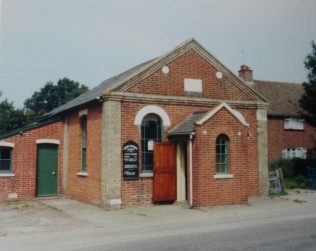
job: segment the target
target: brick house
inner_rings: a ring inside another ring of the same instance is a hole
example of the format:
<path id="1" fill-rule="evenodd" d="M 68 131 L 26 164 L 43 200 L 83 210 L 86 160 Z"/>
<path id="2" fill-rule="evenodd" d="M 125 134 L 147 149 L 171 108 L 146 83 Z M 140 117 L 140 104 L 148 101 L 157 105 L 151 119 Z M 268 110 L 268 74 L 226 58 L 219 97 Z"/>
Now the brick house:
<path id="1" fill-rule="evenodd" d="M 93 89 L 51 112 L 36 124 L 0 136 L 1 165 L 0 172 L 0 200 L 15 199 L 26 199 L 42 196 L 64 194 L 71 198 L 107 207 L 149 204 L 153 202 L 184 201 L 190 206 L 208 206 L 212 205 L 245 203 L 248 196 L 263 194 L 267 194 L 267 101 L 255 91 L 238 78 L 194 39 L 190 39 L 166 54 L 146 62 L 118 75 L 106 80 Z"/>
<path id="2" fill-rule="evenodd" d="M 253 72 L 251 68 L 245 65 L 242 65 L 239 71 L 239 76 L 252 88 L 260 94 L 270 103 L 267 111 L 268 119 L 268 160 L 269 162 L 281 157 L 283 158 L 290 159 L 295 157 L 300 158 L 305 158 L 309 155 L 315 155 L 316 129 L 306 122 L 304 120 L 301 116 L 299 104 L 299 100 L 304 92 L 303 84 L 293 83 L 257 80 L 253 79 Z"/>

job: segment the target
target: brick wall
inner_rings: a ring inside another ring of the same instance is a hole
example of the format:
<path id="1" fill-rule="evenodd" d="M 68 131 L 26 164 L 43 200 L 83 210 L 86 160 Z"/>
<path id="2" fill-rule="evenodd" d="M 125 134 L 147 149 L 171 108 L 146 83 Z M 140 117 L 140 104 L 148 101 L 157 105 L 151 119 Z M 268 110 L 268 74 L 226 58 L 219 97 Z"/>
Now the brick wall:
<path id="1" fill-rule="evenodd" d="M 191 49 L 168 64 L 170 71 L 168 75 L 164 76 L 160 69 L 135 85 L 128 90 L 127 92 L 165 95 L 172 96 L 191 96 L 192 94 L 186 93 L 184 90 L 184 78 L 202 79 L 203 83 L 203 91 L 201 95 L 197 95 L 205 98 L 209 98 L 239 100 L 251 100 L 248 96 L 235 85 L 225 76 L 221 79 L 217 79 L 215 76 L 217 70 L 212 66 L 193 49 Z"/>
<path id="2" fill-rule="evenodd" d="M 36 139 L 55 139 L 60 141 L 60 145 L 58 147 L 58 190 L 60 194 L 63 193 L 62 188 L 62 181 L 63 145 L 63 123 L 60 121 L 24 132 L 23 135 L 18 134 L 2 140 L 4 141 L 13 142 L 15 146 L 12 151 L 12 172 L 16 175 L 13 177 L 0 177 L 0 200 L 7 200 L 10 193 L 17 193 L 17 199 L 28 199 L 36 197 L 36 180 L 37 150 Z"/>
<path id="3" fill-rule="evenodd" d="M 245 203 L 249 195 L 258 195 L 259 190 L 257 145 L 255 111 L 253 110 L 240 110 L 251 127 L 246 128 L 237 121 L 226 109 L 222 109 L 212 118 L 196 129 L 196 133 L 193 145 L 193 200 L 194 206 L 203 206 L 227 204 L 238 204 Z M 229 140 L 229 144 L 228 148 L 229 152 L 229 174 L 233 174 L 234 178 L 222 179 L 216 179 L 213 177 L 216 173 L 216 139 L 220 134 L 224 134 L 228 136 Z"/>
<path id="4" fill-rule="evenodd" d="M 139 180 L 135 180 L 127 181 L 122 180 L 121 188 L 122 192 L 122 205 L 141 204 L 148 204 L 152 202 L 152 178 L 139 178 Z M 122 136 L 122 146 L 126 141 L 132 140 L 136 142 L 139 146 L 140 152 L 139 161 L 139 173 L 141 173 L 141 129 L 134 124 L 134 120 L 138 111 L 143 107 L 148 104 L 140 103 L 123 102 L 122 107 L 122 126 L 121 130 Z M 169 116 L 171 120 L 171 124 L 170 128 L 165 128 L 164 133 L 163 140 L 166 141 L 167 139 L 167 131 L 176 125 L 184 120 L 188 115 L 194 111 L 199 110 L 206 111 L 210 109 L 210 107 L 188 106 L 171 105 L 153 104 L 162 108 L 166 111 Z"/>
<path id="5" fill-rule="evenodd" d="M 268 160 L 269 162 L 273 160 L 282 156 L 282 148 L 293 147 L 304 147 L 308 149 L 315 147 L 316 137 L 316 129 L 307 123 L 304 123 L 304 130 L 284 130 L 284 118 L 270 117 L 269 115 L 268 120 Z"/>
<path id="6" fill-rule="evenodd" d="M 87 176 L 80 176 L 76 174 L 81 171 L 81 127 L 80 123 L 79 110 L 75 111 L 68 115 L 68 140 L 69 144 L 68 149 L 68 196 L 71 198 L 95 204 L 101 204 L 101 156 L 102 134 L 102 105 L 97 105 L 88 107 L 87 124 Z"/>
<path id="7" fill-rule="evenodd" d="M 247 195 L 258 194 L 258 167 L 256 109 L 240 110 L 251 125 L 249 129 L 245 129 L 229 115 L 219 112 L 223 115 L 216 116 L 216 120 L 206 124 L 212 132 L 211 137 L 198 133 L 194 143 L 194 170 L 194 184 L 194 190 L 197 196 L 194 200 L 196 205 L 239 203 L 244 202 Z M 203 83 L 202 94 L 194 94 L 200 97 L 227 100 L 236 100 L 243 101 L 252 99 L 224 76 L 221 80 L 215 77 L 217 70 L 193 49 L 186 52 L 168 64 L 170 71 L 166 77 L 160 69 L 127 90 L 127 92 L 173 96 L 192 96 L 192 93 L 184 92 L 184 78 L 201 79 Z M 165 129 L 163 140 L 167 140 L 167 131 L 181 122 L 194 111 L 209 111 L 212 106 L 202 105 L 190 105 L 189 101 L 186 105 L 169 104 L 163 103 L 129 102 L 122 103 L 122 144 L 129 140 L 136 141 L 141 149 L 141 129 L 134 125 L 134 120 L 137 113 L 141 108 L 147 105 L 157 105 L 164 109 L 170 117 L 171 127 Z M 213 180 L 215 160 L 212 154 L 216 139 L 213 134 L 221 130 L 232 138 L 231 155 L 231 168 L 236 178 L 229 180 Z M 139 178 L 139 180 L 126 181 L 122 180 L 121 188 L 123 205 L 152 203 L 152 178 Z M 233 134 L 237 131 L 242 131 L 242 136 L 238 137 Z M 141 153 L 139 154 L 140 163 L 139 168 L 141 173 Z M 250 137 L 245 135 L 251 133 Z"/>
<path id="8" fill-rule="evenodd" d="M 197 130 L 197 134 L 194 141 L 194 167 L 194 205 L 199 206 L 221 204 L 244 203 L 248 195 L 258 195 L 258 163 L 256 129 L 256 109 L 238 109 L 244 116 L 250 127 L 246 129 L 229 113 L 225 109 L 216 114 L 213 119 L 203 125 Z M 122 181 L 121 185 L 123 205 L 148 204 L 152 202 L 152 178 L 139 178 L 138 180 Z M 230 180 L 215 180 L 213 177 L 215 170 L 215 144 L 216 136 L 220 133 L 225 133 L 231 138 L 230 152 L 231 150 L 230 168 L 235 177 Z M 122 144 L 129 140 L 133 140 L 141 147 L 141 129 L 134 125 L 134 120 L 138 111 L 147 104 L 124 102 L 122 106 Z M 195 111 L 209 111 L 212 107 L 204 106 L 154 104 L 165 110 L 169 116 L 171 121 L 171 127 L 164 130 L 164 135 L 163 140 L 167 141 L 167 131 L 184 120 L 189 114 Z M 141 152 L 140 154 L 139 172 L 141 173 Z M 203 134 L 204 130 L 208 131 L 207 135 Z M 240 131 L 241 137 L 235 134 Z M 189 193 L 187 198 L 189 202 Z"/>

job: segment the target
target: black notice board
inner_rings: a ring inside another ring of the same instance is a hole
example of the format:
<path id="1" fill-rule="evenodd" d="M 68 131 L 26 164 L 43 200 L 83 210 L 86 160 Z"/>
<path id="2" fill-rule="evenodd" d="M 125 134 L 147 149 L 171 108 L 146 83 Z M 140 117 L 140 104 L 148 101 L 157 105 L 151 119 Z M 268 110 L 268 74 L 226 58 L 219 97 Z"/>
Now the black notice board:
<path id="1" fill-rule="evenodd" d="M 123 146 L 123 178 L 126 179 L 137 179 L 139 175 L 138 169 L 139 159 L 139 149 L 138 144 L 133 141 L 127 141 Z"/>

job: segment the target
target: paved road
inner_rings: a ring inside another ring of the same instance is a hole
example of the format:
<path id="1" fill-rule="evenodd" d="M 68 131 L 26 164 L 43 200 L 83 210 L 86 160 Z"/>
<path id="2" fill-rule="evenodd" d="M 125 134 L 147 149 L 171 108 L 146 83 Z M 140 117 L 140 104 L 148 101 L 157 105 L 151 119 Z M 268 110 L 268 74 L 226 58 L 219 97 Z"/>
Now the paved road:
<path id="1" fill-rule="evenodd" d="M 213 228 L 200 230 L 198 226 L 179 233 L 170 233 L 167 231 L 162 234 L 157 234 L 157 236 L 149 236 L 145 235 L 140 238 L 136 236 L 136 240 L 129 240 L 119 243 L 91 245 L 78 249 L 81 250 L 100 250 L 118 251 L 122 250 L 137 251 L 169 250 L 176 251 L 184 251 L 188 250 L 197 251 L 220 250 L 296 250 L 316 250 L 316 217 L 297 220 L 289 220 L 280 222 L 276 222 L 268 224 L 259 224 L 255 226 L 243 226 L 236 228 L 215 230 Z M 231 226 L 227 224 L 228 228 Z"/>
<path id="2" fill-rule="evenodd" d="M 265 198 L 256 199 L 248 205 L 240 206 L 226 206 L 192 210 L 179 206 L 162 206 L 133 208 L 108 212 L 99 208 L 69 200 L 42 200 L 33 204 L 20 204 L 0 205 L 0 251 L 23 250 L 30 251 L 43 250 L 103 250 L 116 251 L 125 250 L 132 251 L 153 250 L 192 251 L 207 250 L 316 250 L 316 192 L 293 192 L 288 196 L 273 199 Z"/>

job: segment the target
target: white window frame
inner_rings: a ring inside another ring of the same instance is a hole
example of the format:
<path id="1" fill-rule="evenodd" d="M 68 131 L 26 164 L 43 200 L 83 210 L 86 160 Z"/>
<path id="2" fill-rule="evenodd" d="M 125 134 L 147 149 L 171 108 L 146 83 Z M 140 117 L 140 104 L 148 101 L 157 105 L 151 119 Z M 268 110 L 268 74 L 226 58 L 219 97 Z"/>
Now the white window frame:
<path id="1" fill-rule="evenodd" d="M 283 148 L 282 151 L 282 158 L 287 159 L 299 158 L 306 159 L 307 153 L 307 149 L 303 147 L 289 147 L 287 148 Z"/>
<path id="2" fill-rule="evenodd" d="M 304 130 L 304 119 L 293 117 L 288 117 L 290 118 L 285 118 L 284 121 L 284 129 L 300 130 Z"/>
<path id="3" fill-rule="evenodd" d="M 13 177 L 16 175 L 13 172 L 13 150 L 15 146 L 15 144 L 11 142 L 1 141 L 0 142 L 0 147 L 1 147 L 5 149 L 9 149 L 10 151 L 10 170 L 6 171 L 0 171 L 0 177 Z"/>

